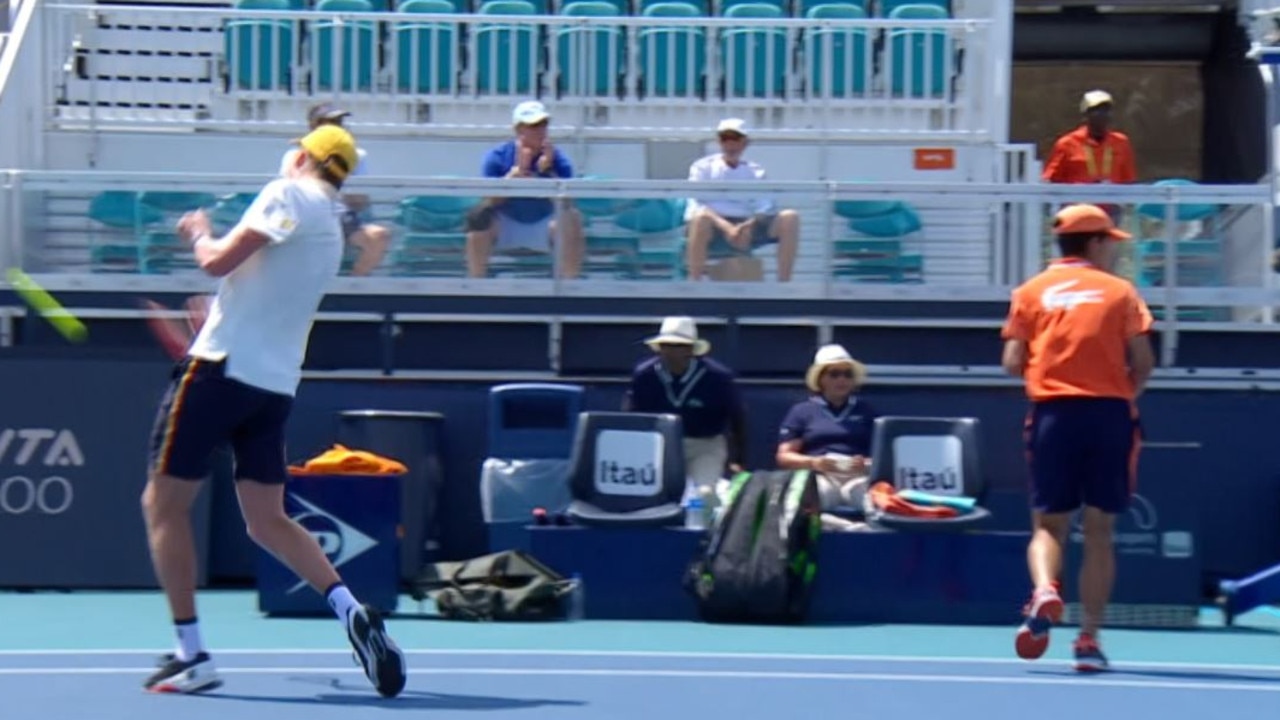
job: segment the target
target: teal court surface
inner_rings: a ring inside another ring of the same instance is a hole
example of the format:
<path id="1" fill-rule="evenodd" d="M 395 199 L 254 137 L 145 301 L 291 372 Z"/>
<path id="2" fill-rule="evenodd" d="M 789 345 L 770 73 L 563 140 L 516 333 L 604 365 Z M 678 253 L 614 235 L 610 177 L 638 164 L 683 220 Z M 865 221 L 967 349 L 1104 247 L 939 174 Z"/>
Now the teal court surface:
<path id="1" fill-rule="evenodd" d="M 395 717 L 399 713 L 437 719 L 712 718 L 716 720 L 799 717 L 969 720 L 1204 719 L 1215 713 L 1234 720 L 1275 718 L 1280 711 L 1280 611 L 1268 607 L 1237 619 L 1236 627 L 1223 627 L 1216 613 L 1206 610 L 1202 629 L 1171 631 L 1110 630 L 1102 636 L 1114 670 L 1101 675 L 1078 676 L 1068 663 L 1074 627 L 1057 628 L 1048 656 L 1032 664 L 1012 655 L 1012 627 L 858 626 L 750 627 L 684 623 L 591 621 L 547 624 L 459 623 L 416 615 L 419 606 L 406 596 L 388 626 L 409 655 L 409 685 L 398 699 L 379 699 L 354 663 L 337 619 L 265 619 L 257 611 L 254 592 L 205 592 L 200 598 L 202 632 L 225 679 L 222 688 L 202 696 L 151 695 L 140 690 L 158 655 L 174 644 L 163 599 L 158 593 L 0 593 L 0 717 L 18 720 L 309 720 Z"/>

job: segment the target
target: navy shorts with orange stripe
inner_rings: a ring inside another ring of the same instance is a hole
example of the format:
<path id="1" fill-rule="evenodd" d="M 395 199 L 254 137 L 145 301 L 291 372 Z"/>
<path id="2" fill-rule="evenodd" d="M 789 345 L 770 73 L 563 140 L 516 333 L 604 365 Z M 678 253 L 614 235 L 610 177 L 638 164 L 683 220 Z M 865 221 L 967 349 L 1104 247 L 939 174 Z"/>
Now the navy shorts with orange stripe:
<path id="1" fill-rule="evenodd" d="M 152 433 L 149 465 L 151 472 L 186 480 L 201 480 L 210 474 L 214 452 L 230 446 L 235 458 L 235 478 L 273 484 L 286 482 L 285 429 L 293 405 L 291 397 L 257 388 L 225 376 L 225 363 L 187 357 L 175 367 L 170 385 L 161 402 Z"/>
<path id="2" fill-rule="evenodd" d="M 1061 513 L 1073 511 L 1083 506 L 1091 506 L 1108 513 L 1118 514 L 1126 510 L 1135 487 L 1136 458 L 1140 443 L 1140 427 L 1127 399 L 1083 397 L 1058 399 L 1034 403 L 1027 419 L 1025 438 L 1031 481 L 1030 496 L 1032 508 L 1047 513 Z"/>

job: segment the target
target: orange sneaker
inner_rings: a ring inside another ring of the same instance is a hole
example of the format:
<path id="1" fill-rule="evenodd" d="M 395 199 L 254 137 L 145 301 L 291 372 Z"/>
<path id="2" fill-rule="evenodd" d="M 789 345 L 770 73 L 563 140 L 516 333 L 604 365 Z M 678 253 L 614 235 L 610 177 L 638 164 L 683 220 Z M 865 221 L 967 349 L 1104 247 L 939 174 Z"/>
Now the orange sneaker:
<path id="1" fill-rule="evenodd" d="M 1043 656 L 1049 645 L 1049 636 L 1052 625 L 1060 622 L 1064 611 L 1064 605 L 1056 586 L 1035 591 L 1024 610 L 1026 619 L 1019 629 L 1015 639 L 1015 648 L 1018 656 L 1023 659 L 1034 660 Z"/>

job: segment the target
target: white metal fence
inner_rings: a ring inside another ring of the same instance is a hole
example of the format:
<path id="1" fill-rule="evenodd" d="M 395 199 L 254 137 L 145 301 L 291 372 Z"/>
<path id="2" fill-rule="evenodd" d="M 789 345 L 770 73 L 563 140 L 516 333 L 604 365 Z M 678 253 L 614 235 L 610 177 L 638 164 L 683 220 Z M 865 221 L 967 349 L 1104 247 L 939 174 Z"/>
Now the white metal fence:
<path id="1" fill-rule="evenodd" d="M 751 188 L 750 195 L 771 197 L 776 207 L 798 209 L 801 216 L 799 256 L 792 282 L 777 282 L 777 245 L 755 248 L 744 263 L 760 267 L 759 276 L 693 283 L 687 278 L 685 199 L 743 198 L 743 184 L 672 181 L 531 180 L 506 184 L 482 179 L 362 177 L 360 192 L 370 194 L 374 209 L 365 219 L 391 229 L 394 243 L 374 276 L 341 278 L 334 291 L 397 294 L 736 297 L 761 299 L 1006 300 L 1009 289 L 1039 269 L 1052 249 L 1047 232 L 1049 214 L 1062 203 L 1088 201 L 1121 205 L 1135 240 L 1126 244 L 1121 272 L 1132 278 L 1168 322 L 1269 321 L 1280 300 L 1272 281 L 1273 199 L 1265 186 L 1062 186 L 975 184 L 767 182 Z M 16 264 L 41 277 L 49 288 L 192 290 L 210 287 L 171 230 L 183 210 L 204 207 L 223 229 L 230 227 L 264 180 L 261 176 L 172 173 L 16 172 L 0 174 L 0 224 L 7 242 L 0 246 L 0 265 Z M 467 276 L 464 213 L 481 197 L 542 197 L 558 199 L 582 217 L 588 254 L 580 277 L 558 278 L 554 270 L 564 257 L 494 258 L 488 277 Z M 710 263 L 742 264 L 745 256 L 722 247 L 711 254 Z M 972 232 L 966 241 L 956 231 L 963 226 Z"/>
<path id="2" fill-rule="evenodd" d="M 728 112 L 750 117 L 763 136 L 935 139 L 1003 143 L 1010 18 L 957 19 L 936 15 L 852 19 L 846 11 L 806 18 L 810 0 L 768 0 L 724 11 L 731 16 L 632 15 L 605 17 L 563 14 L 558 4 L 537 15 L 499 14 L 483 9 L 512 2 L 487 3 L 474 13 L 441 12 L 448 0 L 416 0 L 399 12 L 332 12 L 46 4 L 39 18 L 49 39 L 41 71 L 56 89 L 54 121 L 59 127 L 190 126 L 244 130 L 296 122 L 302 108 L 317 96 L 338 98 L 358 113 L 367 132 L 428 133 L 508 126 L 512 101 L 536 96 L 555 100 L 563 126 L 599 136 L 678 135 L 703 129 Z M 828 7 L 855 7 L 835 0 Z"/>

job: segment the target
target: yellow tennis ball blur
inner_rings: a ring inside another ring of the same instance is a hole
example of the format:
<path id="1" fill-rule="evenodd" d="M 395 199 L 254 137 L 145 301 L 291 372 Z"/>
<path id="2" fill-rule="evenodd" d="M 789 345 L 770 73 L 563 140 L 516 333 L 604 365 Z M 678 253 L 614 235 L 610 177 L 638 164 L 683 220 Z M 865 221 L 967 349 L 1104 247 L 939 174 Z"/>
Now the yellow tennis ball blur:
<path id="1" fill-rule="evenodd" d="M 88 339 L 88 328 L 77 318 L 72 315 L 65 309 L 48 293 L 18 268 L 9 268 L 8 278 L 15 290 L 39 315 L 45 319 L 66 339 L 75 343 L 82 343 Z"/>

